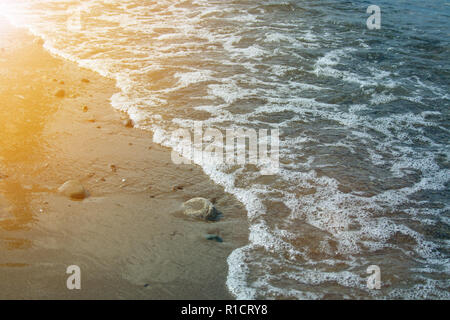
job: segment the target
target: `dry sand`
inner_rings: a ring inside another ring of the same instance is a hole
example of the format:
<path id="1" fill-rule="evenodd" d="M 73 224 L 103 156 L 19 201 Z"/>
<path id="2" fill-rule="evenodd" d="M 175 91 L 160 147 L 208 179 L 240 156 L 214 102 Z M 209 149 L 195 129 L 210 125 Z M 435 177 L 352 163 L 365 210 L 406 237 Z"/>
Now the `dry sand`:
<path id="1" fill-rule="evenodd" d="M 42 44 L 25 31 L 13 28 L 0 21 L 0 174 L 0 299 L 232 299 L 225 285 L 228 267 L 226 259 L 233 249 L 247 244 L 248 233 L 246 213 L 243 205 L 212 182 L 199 167 L 187 165 L 177 166 L 171 162 L 170 151 L 152 143 L 151 132 L 128 128 L 122 124 L 123 115 L 112 109 L 108 101 L 116 89 L 113 81 L 69 62 L 52 56 L 42 48 Z M 213 200 L 224 217 L 218 222 L 207 222 L 187 218 L 182 214 L 181 205 L 185 201 L 198 196 Z M 74 201 L 57 193 L 57 189 L 68 179 L 78 179 L 89 192 L 89 197 L 81 201 Z M 71 265 L 81 266 L 82 289 L 70 291 L 66 287 L 66 268 Z M 209 233 L 224 238 L 222 243 L 205 239 Z M 64 90 L 65 96 L 61 98 L 54 96 L 60 90 Z M 182 186 L 182 190 L 173 190 L 173 186 Z"/>

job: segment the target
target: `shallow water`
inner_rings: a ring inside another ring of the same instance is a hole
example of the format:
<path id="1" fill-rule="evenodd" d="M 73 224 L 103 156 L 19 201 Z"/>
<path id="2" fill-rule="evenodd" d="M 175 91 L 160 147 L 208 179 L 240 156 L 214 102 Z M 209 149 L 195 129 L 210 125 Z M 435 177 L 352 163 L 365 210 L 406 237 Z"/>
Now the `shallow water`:
<path id="1" fill-rule="evenodd" d="M 182 127 L 190 128 L 193 120 L 203 121 L 203 126 L 222 129 L 242 127 L 280 130 L 280 173 L 274 176 L 262 176 L 254 166 L 214 166 L 203 163 L 204 171 L 246 205 L 251 226 L 248 246 L 235 250 L 229 258 L 228 288 L 238 298 L 449 298 L 449 142 L 450 4 L 446 1 L 377 1 L 382 11 L 381 30 L 367 30 L 367 1 L 99 1 L 10 1 L 0 0 L 1 12 L 17 25 L 24 25 L 46 40 L 45 47 L 55 53 L 116 80 L 120 91 L 110 99 L 114 107 L 127 112 L 140 127 L 154 131 L 157 143 L 177 147 L 170 137 L 173 130 Z M 368 290 L 366 268 L 371 265 L 381 266 L 382 290 Z"/>

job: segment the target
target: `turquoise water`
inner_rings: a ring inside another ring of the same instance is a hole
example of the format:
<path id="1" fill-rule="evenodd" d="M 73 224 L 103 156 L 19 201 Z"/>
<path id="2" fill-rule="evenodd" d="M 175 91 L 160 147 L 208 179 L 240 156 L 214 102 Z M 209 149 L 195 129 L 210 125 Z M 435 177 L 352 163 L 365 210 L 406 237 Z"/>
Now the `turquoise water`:
<path id="1" fill-rule="evenodd" d="M 249 245 L 234 251 L 229 258 L 228 288 L 238 298 L 449 298 L 449 204 L 449 147 L 450 3 L 446 1 L 237 1 L 27 1 L 2 2 L 2 11 L 16 24 L 25 25 L 46 40 L 46 49 L 117 80 L 119 92 L 110 99 L 113 107 L 129 113 L 139 127 L 153 131 L 156 142 L 176 148 L 176 142 L 170 139 L 172 130 L 182 127 L 190 128 L 193 121 L 203 121 L 203 127 L 230 128 L 280 129 L 280 155 L 281 167 L 279 174 L 265 178 L 252 166 L 203 165 L 205 172 L 237 197 L 247 206 L 250 229 Z M 366 285 L 367 266 L 379 265 L 382 273 L 382 290 L 369 290 Z M 381 7 L 381 30 L 368 30 L 366 9 L 371 3 Z"/>

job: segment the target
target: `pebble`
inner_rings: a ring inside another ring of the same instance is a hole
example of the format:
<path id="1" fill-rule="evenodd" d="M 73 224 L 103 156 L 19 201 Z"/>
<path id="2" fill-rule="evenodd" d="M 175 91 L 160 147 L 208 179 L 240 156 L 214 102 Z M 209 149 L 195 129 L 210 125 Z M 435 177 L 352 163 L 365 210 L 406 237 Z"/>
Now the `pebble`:
<path id="1" fill-rule="evenodd" d="M 44 40 L 42 38 L 38 38 L 34 40 L 33 43 L 39 46 L 43 46 L 44 44 Z"/>
<path id="2" fill-rule="evenodd" d="M 77 180 L 67 180 L 63 185 L 58 188 L 58 191 L 62 194 L 73 199 L 84 199 L 86 196 L 86 191 L 82 184 Z"/>
<path id="3" fill-rule="evenodd" d="M 184 188 L 184 186 L 178 185 L 177 186 L 173 186 L 172 189 L 172 191 L 183 190 Z"/>
<path id="4" fill-rule="evenodd" d="M 57 91 L 55 95 L 56 97 L 61 98 L 65 97 L 65 90 L 61 89 Z"/>
<path id="5" fill-rule="evenodd" d="M 123 120 L 123 125 L 128 128 L 130 128 L 134 127 L 133 121 L 130 119 L 127 119 Z"/>
<path id="6" fill-rule="evenodd" d="M 220 236 L 214 235 L 210 235 L 206 236 L 207 241 L 208 240 L 215 241 L 221 243 L 223 242 L 223 240 Z"/>

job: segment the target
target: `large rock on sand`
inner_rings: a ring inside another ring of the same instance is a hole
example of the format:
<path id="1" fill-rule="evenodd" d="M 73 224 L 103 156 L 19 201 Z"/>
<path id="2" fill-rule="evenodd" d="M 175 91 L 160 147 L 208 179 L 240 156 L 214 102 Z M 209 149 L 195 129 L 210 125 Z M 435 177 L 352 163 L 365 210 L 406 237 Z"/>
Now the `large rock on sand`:
<path id="1" fill-rule="evenodd" d="M 66 182 L 60 187 L 59 186 L 58 192 L 64 195 L 73 199 L 78 199 L 80 200 L 85 198 L 86 196 L 86 191 L 81 183 L 77 180 L 70 180 Z"/>
<path id="2" fill-rule="evenodd" d="M 187 201 L 183 204 L 184 214 L 193 217 L 206 220 L 214 220 L 218 217 L 219 213 L 214 206 L 208 199 L 198 197 Z"/>

